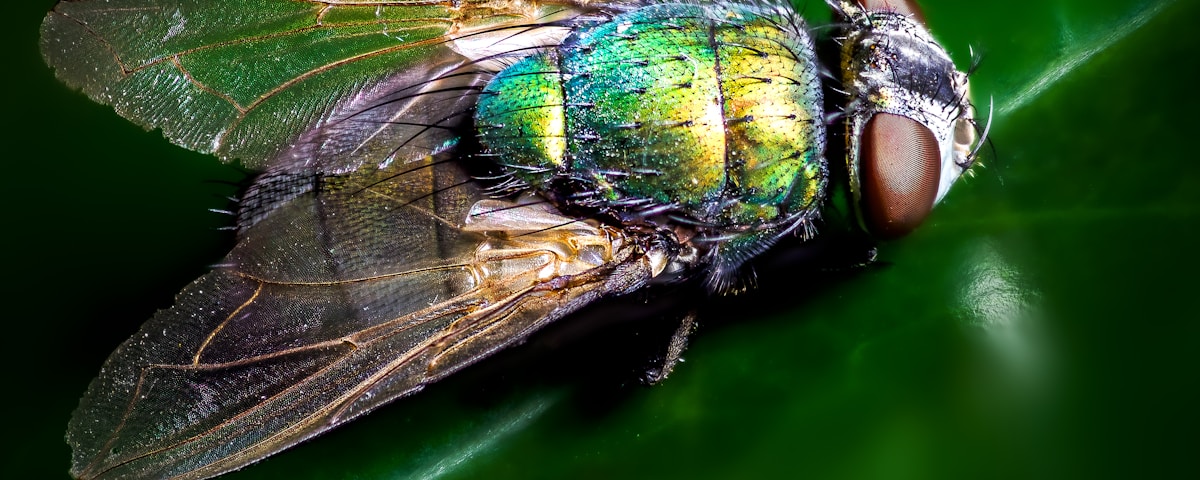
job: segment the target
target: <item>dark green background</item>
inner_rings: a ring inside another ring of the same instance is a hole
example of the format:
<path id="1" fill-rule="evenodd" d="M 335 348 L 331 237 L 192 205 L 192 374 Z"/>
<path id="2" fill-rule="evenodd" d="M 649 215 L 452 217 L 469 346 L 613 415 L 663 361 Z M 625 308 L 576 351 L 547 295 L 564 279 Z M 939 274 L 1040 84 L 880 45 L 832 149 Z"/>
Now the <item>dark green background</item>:
<path id="1" fill-rule="evenodd" d="M 661 387 L 641 388 L 595 373 L 606 356 L 622 357 L 621 343 L 579 348 L 593 358 L 555 353 L 555 342 L 542 342 L 462 375 L 233 476 L 237 478 L 393 478 L 410 474 L 497 478 L 734 477 L 883 478 L 1146 477 L 1198 475 L 1200 379 L 1196 240 L 1200 217 L 1200 158 L 1196 152 L 1198 1 L 1004 1 L 922 1 L 934 31 L 964 65 L 972 44 L 984 59 L 972 81 L 977 103 L 996 102 L 993 143 L 976 178 L 959 184 L 922 231 L 881 249 L 885 265 L 828 284 L 807 295 L 781 288 L 735 300 L 776 307 L 721 310 L 726 318 L 702 320 L 684 365 Z M 224 217 L 205 210 L 224 207 L 233 188 L 212 181 L 241 179 L 239 170 L 170 145 L 57 83 L 37 52 L 38 25 L 53 0 L 10 4 L 6 36 L 4 243 L 6 281 L 3 473 L 8 478 L 65 478 L 69 452 L 61 437 L 71 410 L 108 353 L 228 247 Z M 556 375 L 523 374 L 523 366 L 564 361 Z M 1021 93 L 1040 79 L 1050 80 L 1022 100 Z M 562 375 L 574 362 L 589 375 Z"/>

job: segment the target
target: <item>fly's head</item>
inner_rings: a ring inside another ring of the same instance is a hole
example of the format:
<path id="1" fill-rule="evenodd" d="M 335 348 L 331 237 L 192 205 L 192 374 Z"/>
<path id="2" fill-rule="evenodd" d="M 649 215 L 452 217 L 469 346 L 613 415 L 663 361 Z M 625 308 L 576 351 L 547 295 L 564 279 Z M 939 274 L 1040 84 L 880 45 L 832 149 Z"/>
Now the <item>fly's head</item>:
<path id="1" fill-rule="evenodd" d="M 970 100 L 967 74 L 957 69 L 944 48 L 934 39 L 922 22 L 920 12 L 905 1 L 866 1 L 864 7 L 855 2 L 830 0 L 830 4 L 848 20 L 841 52 L 843 84 L 848 96 L 846 111 L 847 162 L 851 192 L 860 225 L 876 238 L 896 238 L 907 234 L 921 224 L 954 183 L 974 162 L 979 136 Z"/>

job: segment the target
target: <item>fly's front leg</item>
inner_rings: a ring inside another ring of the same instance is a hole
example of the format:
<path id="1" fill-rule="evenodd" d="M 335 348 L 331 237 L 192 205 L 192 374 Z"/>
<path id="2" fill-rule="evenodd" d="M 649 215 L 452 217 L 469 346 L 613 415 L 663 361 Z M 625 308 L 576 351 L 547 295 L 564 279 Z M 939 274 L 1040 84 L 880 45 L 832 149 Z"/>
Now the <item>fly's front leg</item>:
<path id="1" fill-rule="evenodd" d="M 688 341 L 696 326 L 695 320 L 697 315 L 695 311 L 690 311 L 682 317 L 667 346 L 665 354 L 657 365 L 652 366 L 643 373 L 642 381 L 647 385 L 655 385 L 666 379 L 673 371 L 676 365 L 684 360 L 681 355 L 687 347 Z"/>

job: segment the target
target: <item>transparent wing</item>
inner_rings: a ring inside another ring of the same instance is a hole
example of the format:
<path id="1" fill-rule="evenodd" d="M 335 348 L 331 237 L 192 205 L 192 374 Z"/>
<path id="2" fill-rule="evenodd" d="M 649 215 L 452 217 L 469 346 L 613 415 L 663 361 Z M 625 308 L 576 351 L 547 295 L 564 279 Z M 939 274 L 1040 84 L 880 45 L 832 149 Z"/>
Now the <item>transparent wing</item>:
<path id="1" fill-rule="evenodd" d="M 563 25 L 600 12 L 599 7 L 578 7 L 573 0 L 535 2 L 476 0 L 446 1 L 412 0 L 311 1 L 279 0 L 87 0 L 59 2 L 42 25 L 42 53 L 63 81 L 144 127 L 161 129 L 168 139 L 183 147 L 229 159 L 238 158 L 251 168 L 293 163 L 309 167 L 319 162 L 323 171 L 348 172 L 362 163 L 416 160 L 453 137 L 452 128 L 462 122 L 475 99 L 464 90 L 481 83 L 489 67 L 476 62 L 497 54 L 556 43 L 570 30 Z"/>
<path id="2" fill-rule="evenodd" d="M 114 352 L 88 390 L 71 420 L 67 438 L 73 449 L 73 474 L 82 478 L 206 478 L 253 462 L 419 388 L 525 337 L 534 330 L 603 295 L 621 293 L 641 286 L 657 272 L 655 252 L 643 240 L 560 216 L 541 201 L 522 206 L 484 199 L 456 163 L 433 163 L 416 171 L 375 169 L 319 179 L 320 187 L 293 199 L 242 232 L 240 242 L 218 268 L 182 290 L 173 308 L 161 311 Z"/>

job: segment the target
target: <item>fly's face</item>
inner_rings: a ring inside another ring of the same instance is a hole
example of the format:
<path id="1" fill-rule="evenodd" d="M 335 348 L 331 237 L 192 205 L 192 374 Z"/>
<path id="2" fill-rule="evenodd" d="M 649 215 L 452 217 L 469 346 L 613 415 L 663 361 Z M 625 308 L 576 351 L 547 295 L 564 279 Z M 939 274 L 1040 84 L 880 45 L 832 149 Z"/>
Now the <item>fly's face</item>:
<path id="1" fill-rule="evenodd" d="M 893 238 L 905 235 L 921 224 L 954 183 L 973 164 L 976 135 L 973 109 L 969 101 L 967 75 L 956 68 L 946 52 L 932 37 L 919 18 L 919 13 L 908 9 L 895 12 L 888 1 L 867 1 L 869 9 L 848 1 L 831 2 L 849 22 L 842 43 L 842 71 L 844 87 L 848 94 L 846 140 L 850 186 L 862 226 L 876 237 Z"/>
<path id="2" fill-rule="evenodd" d="M 67 426 L 75 476 L 83 478 L 203 478 L 243 467 L 434 382 L 597 300 L 638 290 L 663 276 L 706 279 L 718 291 L 750 259 L 786 235 L 812 236 L 826 199 L 825 117 L 813 40 L 800 16 L 781 0 L 699 3 L 469 0 L 442 2 L 260 0 L 222 6 L 191 0 L 82 0 L 61 2 L 43 23 L 42 53 L 64 81 L 141 125 L 161 129 L 172 142 L 261 170 L 236 207 L 237 244 L 223 261 L 180 293 L 173 308 L 159 312 L 111 355 Z M 972 159 L 974 133 L 965 80 L 921 25 L 904 15 L 867 11 L 845 1 L 833 6 L 849 19 L 844 54 L 852 186 L 868 231 L 894 237 L 916 227 Z"/>

